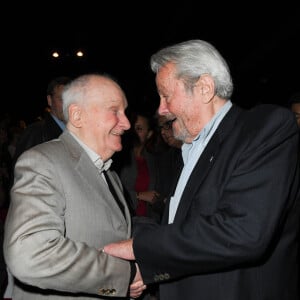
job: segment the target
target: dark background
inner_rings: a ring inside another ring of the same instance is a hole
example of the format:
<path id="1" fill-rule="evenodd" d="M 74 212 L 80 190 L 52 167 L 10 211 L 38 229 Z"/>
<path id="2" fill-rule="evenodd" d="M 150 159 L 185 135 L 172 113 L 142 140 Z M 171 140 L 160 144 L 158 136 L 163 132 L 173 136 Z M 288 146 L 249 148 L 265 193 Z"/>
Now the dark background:
<path id="1" fill-rule="evenodd" d="M 30 121 L 41 114 L 46 106 L 46 89 L 48 81 L 55 76 L 62 75 L 75 76 L 88 72 L 106 71 L 118 78 L 127 95 L 130 107 L 141 107 L 154 111 L 159 103 L 155 88 L 154 76 L 150 70 L 149 61 L 151 54 L 165 46 L 188 39 L 203 39 L 212 43 L 221 53 L 228 62 L 232 72 L 235 88 L 232 100 L 242 106 L 250 107 L 259 103 L 277 103 L 284 106 L 292 94 L 300 90 L 299 70 L 300 66 L 300 14 L 297 3 L 282 2 L 278 4 L 261 2 L 224 3 L 193 1 L 143 1 L 134 3 L 121 1 L 96 1 L 73 2 L 65 1 L 55 2 L 43 1 L 39 4 L 23 3 L 9 3 L 3 8 L 1 25 L 2 37 L 3 92 L 2 108 Z M 53 49 L 61 51 L 63 55 L 56 61 L 50 56 Z M 80 48 L 87 54 L 84 58 L 76 58 L 73 53 Z"/>

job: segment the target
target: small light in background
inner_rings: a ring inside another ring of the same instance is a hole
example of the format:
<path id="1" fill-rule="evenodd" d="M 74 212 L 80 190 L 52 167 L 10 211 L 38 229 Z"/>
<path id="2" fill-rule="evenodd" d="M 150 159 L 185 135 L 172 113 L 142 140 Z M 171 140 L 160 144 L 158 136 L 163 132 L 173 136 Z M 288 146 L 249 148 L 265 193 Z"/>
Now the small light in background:
<path id="1" fill-rule="evenodd" d="M 65 50 L 65 49 L 58 50 L 56 49 L 57 50 L 52 50 L 50 56 L 55 59 L 61 58 L 59 59 L 64 59 L 68 58 L 69 59 L 73 57 L 74 58 L 82 58 L 86 56 L 86 53 L 82 50 L 75 50 L 69 49 Z"/>
<path id="2" fill-rule="evenodd" d="M 76 52 L 76 56 L 79 57 L 83 57 L 84 55 L 83 51 L 79 50 Z"/>
<path id="3" fill-rule="evenodd" d="M 58 58 L 60 56 L 59 52 L 55 51 L 53 52 L 52 53 L 52 57 L 54 58 Z"/>

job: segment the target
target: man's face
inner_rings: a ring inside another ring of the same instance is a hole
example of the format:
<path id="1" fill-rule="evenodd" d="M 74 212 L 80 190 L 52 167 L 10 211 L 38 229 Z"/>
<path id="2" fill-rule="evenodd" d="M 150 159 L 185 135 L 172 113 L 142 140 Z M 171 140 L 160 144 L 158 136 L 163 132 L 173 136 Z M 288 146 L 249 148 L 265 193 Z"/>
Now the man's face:
<path id="1" fill-rule="evenodd" d="M 59 119 L 59 120 L 64 121 L 63 111 L 62 104 L 62 94 L 64 87 L 64 85 L 59 85 L 54 88 L 54 90 L 53 95 L 48 95 L 47 98 L 48 104 L 50 108 L 51 113 Z"/>
<path id="2" fill-rule="evenodd" d="M 160 69 L 156 77 L 156 83 L 160 99 L 160 104 L 158 109 L 158 113 L 165 116 L 169 120 L 174 120 L 172 127 L 175 138 L 187 143 L 191 143 L 193 139 L 197 136 L 201 129 L 201 120 L 199 112 L 201 110 L 200 103 L 193 93 L 186 91 L 183 81 L 175 78 L 175 67 L 172 63 L 168 63 Z"/>
<path id="3" fill-rule="evenodd" d="M 115 83 L 103 78 L 95 78 L 91 84 L 87 93 L 87 99 L 86 103 L 82 108 L 82 126 L 80 129 L 80 135 L 83 141 L 84 142 L 97 153 L 98 153 L 105 162 L 108 159 L 116 152 L 122 150 L 122 142 L 121 137 L 125 130 L 130 129 L 130 123 L 126 116 L 125 111 L 127 104 L 126 98 L 123 92 Z"/>
<path id="4" fill-rule="evenodd" d="M 300 127 L 300 103 L 294 103 L 291 105 L 291 109 L 293 113 L 294 112 L 296 119 L 296 120 L 298 124 L 299 129 Z"/>

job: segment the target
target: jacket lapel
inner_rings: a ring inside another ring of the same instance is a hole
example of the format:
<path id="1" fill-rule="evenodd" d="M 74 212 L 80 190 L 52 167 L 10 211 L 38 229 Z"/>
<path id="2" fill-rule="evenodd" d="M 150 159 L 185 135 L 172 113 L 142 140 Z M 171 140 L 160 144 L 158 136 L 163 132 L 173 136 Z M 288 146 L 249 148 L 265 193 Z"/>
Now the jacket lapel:
<path id="1" fill-rule="evenodd" d="M 113 207 L 113 211 L 120 216 L 120 220 L 124 220 L 124 216 L 115 200 L 112 195 L 106 183 L 96 167 L 95 166 L 84 150 L 77 142 L 67 130 L 65 130 L 60 137 L 65 145 L 69 150 L 71 156 L 74 161 L 74 167 L 76 171 L 81 178 L 84 182 L 92 187 L 99 195 L 99 199 L 102 199 L 102 201 L 106 201 L 109 207 Z M 114 187 L 122 202 L 126 206 L 125 200 L 121 190 L 119 186 L 115 183 L 115 179 L 111 175 L 110 177 L 111 181 Z M 126 218 L 127 224 L 130 216 L 128 209 L 125 209 Z M 109 170 L 107 173 L 111 173 Z"/>
<path id="2" fill-rule="evenodd" d="M 213 166 L 218 156 L 222 142 L 226 139 L 232 130 L 233 126 L 235 126 L 238 116 L 240 115 L 241 109 L 233 105 L 222 121 L 201 155 L 192 172 L 184 190 L 174 219 L 174 223 L 185 218 L 194 197 L 193 196 L 199 187 L 205 179 Z M 164 217 L 164 222 L 166 219 Z"/>

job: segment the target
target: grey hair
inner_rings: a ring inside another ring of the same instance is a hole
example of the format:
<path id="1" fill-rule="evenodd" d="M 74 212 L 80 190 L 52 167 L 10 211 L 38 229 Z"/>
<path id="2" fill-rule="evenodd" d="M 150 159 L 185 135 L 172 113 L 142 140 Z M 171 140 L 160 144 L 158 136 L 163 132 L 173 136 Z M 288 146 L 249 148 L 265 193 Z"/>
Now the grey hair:
<path id="1" fill-rule="evenodd" d="M 154 73 L 157 73 L 161 67 L 170 62 L 175 64 L 176 68 L 176 78 L 183 80 L 187 90 L 192 91 L 194 85 L 202 74 L 208 74 L 213 78 L 215 85 L 215 92 L 217 96 L 227 100 L 231 97 L 233 90 L 233 83 L 228 64 L 222 56 L 214 46 L 207 42 L 202 40 L 190 40 L 161 49 L 151 56 L 150 63 L 151 68 Z"/>
<path id="2" fill-rule="evenodd" d="M 88 74 L 87 75 L 83 75 L 75 79 L 65 86 L 62 94 L 63 108 L 63 113 L 65 121 L 68 122 L 69 120 L 69 113 L 68 109 L 71 104 L 79 104 L 83 102 L 85 98 L 87 90 L 87 87 L 92 75 Z"/>
<path id="3" fill-rule="evenodd" d="M 69 106 L 72 104 L 83 104 L 83 103 L 86 98 L 87 93 L 89 89 L 89 84 L 91 80 L 92 79 L 96 77 L 103 77 L 111 80 L 118 84 L 117 79 L 114 78 L 114 77 L 107 73 L 91 73 L 89 74 L 85 74 L 78 77 L 69 83 L 65 85 L 62 95 L 63 107 L 63 113 L 65 121 L 68 122 L 69 120 Z"/>

